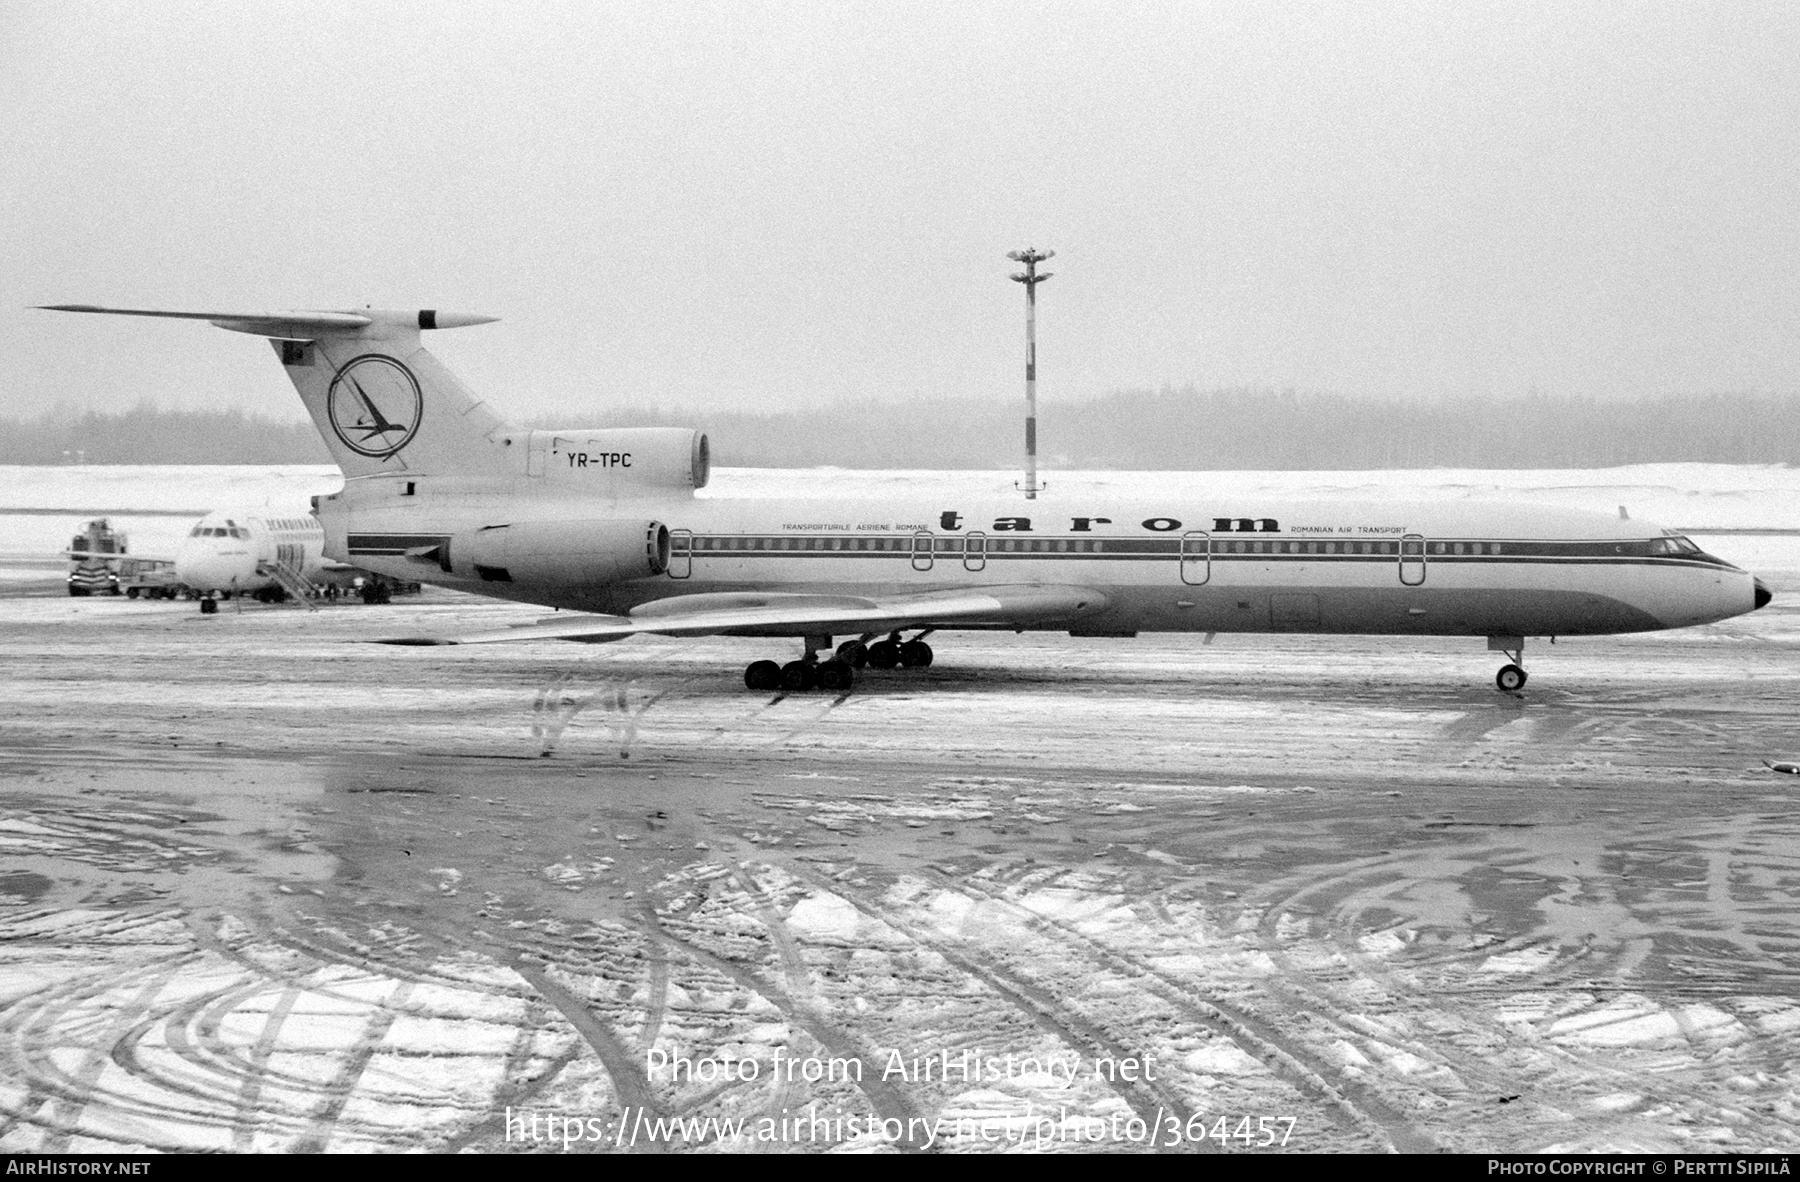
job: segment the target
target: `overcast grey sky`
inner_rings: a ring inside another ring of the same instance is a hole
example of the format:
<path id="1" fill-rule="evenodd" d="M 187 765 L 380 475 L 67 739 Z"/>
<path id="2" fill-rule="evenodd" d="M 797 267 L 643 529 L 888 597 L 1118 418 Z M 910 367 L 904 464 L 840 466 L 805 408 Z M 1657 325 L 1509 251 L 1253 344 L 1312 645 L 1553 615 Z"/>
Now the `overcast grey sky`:
<path id="1" fill-rule="evenodd" d="M 354 306 L 437 307 L 503 316 L 492 326 L 433 334 L 429 344 L 499 408 L 516 416 L 625 403 L 786 407 L 848 398 L 1021 397 L 1022 296 L 1004 252 L 1030 244 L 1059 251 L 1041 295 L 1040 363 L 1046 399 L 1168 383 L 1263 384 L 1363 395 L 1788 391 L 1800 386 L 1800 7 L 1788 3 L 908 4 L 83 3 L 6 0 L 0 17 L 0 414 L 29 413 L 59 401 L 116 410 L 148 396 L 168 406 L 236 406 L 297 417 L 298 403 L 262 342 L 204 326 L 26 312 L 32 303 L 89 302 L 216 310 Z"/>

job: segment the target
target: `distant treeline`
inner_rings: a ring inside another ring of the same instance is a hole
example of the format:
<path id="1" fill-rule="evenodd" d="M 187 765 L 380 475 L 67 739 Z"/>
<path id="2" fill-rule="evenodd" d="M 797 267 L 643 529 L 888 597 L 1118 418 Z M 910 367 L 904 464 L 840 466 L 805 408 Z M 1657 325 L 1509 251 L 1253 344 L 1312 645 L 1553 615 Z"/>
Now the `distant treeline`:
<path id="1" fill-rule="evenodd" d="M 1611 401 L 1551 395 L 1508 399 L 1372 400 L 1256 389 L 1198 390 L 1189 388 L 1123 392 L 1089 401 L 1040 406 L 1040 461 L 1047 467 L 1148 470 L 1600 467 L 1649 462 L 1800 463 L 1800 397 L 1734 394 Z M 1014 467 L 1022 462 L 1022 398 L 846 404 L 812 410 L 755 412 L 636 409 L 547 417 L 521 424 L 528 427 L 690 426 L 707 430 L 719 466 L 985 469 Z M 89 413 L 0 422 L 0 464 L 72 463 L 79 448 L 89 464 L 254 464 L 330 462 L 311 424 L 286 422 L 237 412 L 167 411 L 147 405 L 119 414 Z"/>
<path id="2" fill-rule="evenodd" d="M 121 413 L 53 413 L 34 420 L 0 420 L 0 464 L 43 465 L 84 462 L 91 464 L 254 464 L 330 463 L 330 455 L 312 425 L 231 411 L 166 410 L 147 403 Z"/>

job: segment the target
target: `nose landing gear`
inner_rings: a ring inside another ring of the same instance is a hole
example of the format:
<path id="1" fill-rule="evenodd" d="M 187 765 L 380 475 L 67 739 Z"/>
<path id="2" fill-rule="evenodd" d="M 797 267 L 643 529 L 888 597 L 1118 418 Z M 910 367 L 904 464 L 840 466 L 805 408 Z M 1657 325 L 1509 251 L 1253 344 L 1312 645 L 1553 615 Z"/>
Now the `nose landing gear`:
<path id="1" fill-rule="evenodd" d="M 1513 693 L 1521 689 L 1527 683 L 1528 675 L 1523 667 L 1524 637 L 1504 635 L 1488 637 L 1488 650 L 1501 652 L 1510 658 L 1510 663 L 1502 666 L 1495 676 L 1496 687 L 1502 692 Z"/>

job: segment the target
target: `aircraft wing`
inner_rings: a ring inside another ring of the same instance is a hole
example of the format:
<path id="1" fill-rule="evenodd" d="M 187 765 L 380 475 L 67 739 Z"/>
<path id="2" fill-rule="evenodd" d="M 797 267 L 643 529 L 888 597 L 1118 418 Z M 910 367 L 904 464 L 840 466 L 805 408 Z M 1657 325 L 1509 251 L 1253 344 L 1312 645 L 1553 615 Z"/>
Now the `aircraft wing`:
<path id="1" fill-rule="evenodd" d="M 1093 588 L 1056 584 L 1017 584 L 886 597 L 769 593 L 723 593 L 673 597 L 640 605 L 627 616 L 576 614 L 537 623 L 457 637 L 384 639 L 376 643 L 411 645 L 475 644 L 554 639 L 598 643 L 644 633 L 673 636 L 744 635 L 796 636 L 814 632 L 843 634 L 925 628 L 978 626 L 1021 627 L 1081 618 L 1107 608 L 1108 597 Z"/>

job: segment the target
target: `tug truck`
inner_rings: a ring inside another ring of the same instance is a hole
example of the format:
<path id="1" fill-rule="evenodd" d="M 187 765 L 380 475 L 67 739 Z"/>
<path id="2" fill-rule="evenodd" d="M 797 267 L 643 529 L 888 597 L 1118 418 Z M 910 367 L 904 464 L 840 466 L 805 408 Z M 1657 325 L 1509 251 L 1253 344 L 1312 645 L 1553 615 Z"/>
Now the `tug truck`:
<path id="1" fill-rule="evenodd" d="M 73 563 L 68 579 L 69 596 L 88 596 L 98 594 L 120 595 L 119 569 L 127 550 L 127 536 L 112 529 L 106 518 L 91 520 L 72 539 L 68 555 Z"/>

